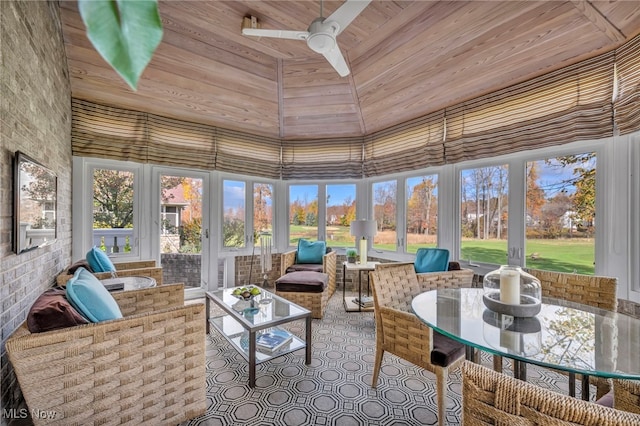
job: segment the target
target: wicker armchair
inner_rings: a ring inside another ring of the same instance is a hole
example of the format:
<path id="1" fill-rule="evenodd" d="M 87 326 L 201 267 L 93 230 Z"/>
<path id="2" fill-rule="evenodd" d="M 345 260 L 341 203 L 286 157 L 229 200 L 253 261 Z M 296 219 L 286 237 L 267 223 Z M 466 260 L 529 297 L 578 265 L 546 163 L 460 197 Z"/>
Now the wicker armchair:
<path id="1" fill-rule="evenodd" d="M 156 267 L 156 262 L 153 260 L 147 260 L 143 261 L 113 263 L 116 269 L 116 275 L 119 277 L 142 276 L 150 277 L 155 280 L 157 285 L 162 285 L 163 274 L 162 267 Z M 61 286 L 65 286 L 68 280 L 74 276 L 66 270 L 59 274 L 56 278 L 57 285 Z M 112 278 L 112 274 L 108 272 L 93 273 L 99 280 Z"/>
<path id="2" fill-rule="evenodd" d="M 596 276 L 531 269 L 524 269 L 530 274 L 538 278 L 541 282 L 542 296 L 552 298 L 560 299 L 617 312 L 617 279 L 612 277 Z M 596 385 L 597 391 L 596 398 L 600 398 L 611 390 L 611 380 L 602 378 L 591 377 L 590 382 Z M 570 391 L 572 395 L 574 391 L 575 373 L 569 373 L 570 381 Z M 496 356 L 494 360 L 494 369 L 501 372 L 501 364 L 500 357 Z"/>
<path id="3" fill-rule="evenodd" d="M 496 424 L 513 425 L 568 425 L 628 426 L 640 424 L 640 415 L 633 414 L 574 398 L 551 391 L 494 371 L 480 365 L 465 361 L 462 367 L 462 396 L 463 426 L 470 426 Z"/>
<path id="4" fill-rule="evenodd" d="M 446 385 L 449 368 L 455 368 L 464 358 L 464 346 L 442 335 L 435 333 L 411 312 L 411 302 L 414 297 L 422 292 L 442 287 L 458 286 L 463 287 L 471 286 L 473 271 L 463 270 L 420 274 L 416 274 L 413 263 L 403 264 L 379 264 L 369 275 L 373 290 L 376 327 L 376 351 L 372 382 L 372 387 L 376 387 L 384 353 L 389 352 L 435 374 L 438 399 L 438 424 L 443 426 L 445 417 Z"/>
<path id="5" fill-rule="evenodd" d="M 328 275 L 328 283 L 326 289 L 321 293 L 300 292 L 286 291 L 276 291 L 276 294 L 292 302 L 300 305 L 312 311 L 312 318 L 322 318 L 329 299 L 334 293 L 336 289 L 336 270 L 337 254 L 334 250 L 323 255 L 322 272 Z M 295 264 L 296 255 L 297 249 L 281 254 L 281 274 L 286 274 L 288 269 Z"/>
<path id="6" fill-rule="evenodd" d="M 329 278 L 328 289 L 329 290 L 328 297 L 332 296 L 336 289 L 336 274 L 337 254 L 334 250 L 323 255 L 322 272 L 328 274 Z M 287 273 L 287 270 L 295 264 L 297 250 L 292 250 L 281 255 L 281 274 Z"/>
<path id="7" fill-rule="evenodd" d="M 184 287 L 181 283 L 140 290 L 113 293 L 125 318 L 83 325 L 41 333 L 31 334 L 23 323 L 6 342 L 6 351 L 29 409 L 55 413 L 55 420 L 33 417 L 34 424 L 125 424 L 129 425 L 152 424 L 174 425 L 205 413 L 206 409 L 205 338 L 205 313 L 203 304 L 184 305 Z"/>
<path id="8" fill-rule="evenodd" d="M 626 411 L 640 415 L 640 382 L 631 380 L 613 379 L 613 407 L 617 409 Z"/>

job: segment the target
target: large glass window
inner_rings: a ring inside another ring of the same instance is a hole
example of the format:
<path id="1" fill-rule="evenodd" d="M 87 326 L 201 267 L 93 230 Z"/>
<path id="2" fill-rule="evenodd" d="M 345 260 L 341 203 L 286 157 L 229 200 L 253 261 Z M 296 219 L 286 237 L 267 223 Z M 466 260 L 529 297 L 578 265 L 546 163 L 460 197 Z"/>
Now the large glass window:
<path id="1" fill-rule="evenodd" d="M 289 241 L 291 245 L 296 245 L 298 240 L 302 238 L 314 241 L 318 238 L 318 185 L 291 185 L 289 188 Z"/>
<path id="2" fill-rule="evenodd" d="M 460 260 L 467 260 L 472 263 L 476 261 L 494 264 L 504 264 L 507 260 L 507 229 L 508 207 L 508 165 L 503 165 L 462 170 L 460 177 L 461 187 L 460 214 L 461 246 Z"/>
<path id="3" fill-rule="evenodd" d="M 406 207 L 406 234 L 407 240 L 406 251 L 410 253 L 415 253 L 419 247 L 437 247 L 438 205 L 438 176 L 434 174 L 408 178 L 406 181 L 407 190 L 406 191 L 407 202 Z"/>
<path id="4" fill-rule="evenodd" d="M 566 272 L 575 272 L 583 274 L 593 274 L 595 257 L 595 190 L 596 158 L 595 153 L 583 153 L 527 162 L 526 171 L 526 265 L 532 268 Z"/>
<path id="5" fill-rule="evenodd" d="M 397 215 L 397 180 L 386 181 L 374 183 L 372 187 L 373 193 L 373 203 L 374 219 L 377 221 L 378 231 L 374 239 L 373 247 L 377 249 L 392 251 L 397 250 L 397 231 L 396 227 Z"/>
<path id="6" fill-rule="evenodd" d="M 356 219 L 356 188 L 355 184 L 335 184 L 326 186 L 326 226 L 327 244 L 333 247 L 355 247 L 355 237 L 350 235 L 350 225 L 352 221 Z"/>
<path id="7" fill-rule="evenodd" d="M 242 248 L 246 246 L 245 237 L 245 212 L 246 208 L 245 194 L 246 182 L 229 180 L 223 180 L 223 247 L 228 248 Z"/>
<path id="8" fill-rule="evenodd" d="M 92 235 L 93 245 L 97 246 L 110 255 L 129 254 L 133 251 L 134 233 L 134 172 L 124 170 L 97 168 L 93 170 L 93 212 Z"/>

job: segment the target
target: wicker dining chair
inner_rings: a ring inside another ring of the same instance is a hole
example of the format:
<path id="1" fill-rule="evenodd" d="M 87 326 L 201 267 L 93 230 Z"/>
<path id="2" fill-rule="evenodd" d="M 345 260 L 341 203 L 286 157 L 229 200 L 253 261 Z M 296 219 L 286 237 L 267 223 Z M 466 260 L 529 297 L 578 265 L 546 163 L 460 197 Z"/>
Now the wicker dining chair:
<path id="1" fill-rule="evenodd" d="M 613 407 L 620 410 L 631 412 L 636 414 L 640 414 L 640 382 L 638 381 L 618 379 L 613 379 Z"/>
<path id="2" fill-rule="evenodd" d="M 613 312 L 617 312 L 617 278 L 610 277 L 567 273 L 533 269 L 525 269 L 525 271 L 539 279 L 541 283 L 542 297 L 556 298 L 608 310 Z M 602 378 L 591 377 L 590 382 L 596 385 L 597 391 L 596 398 L 600 398 L 611 390 L 611 380 Z M 494 369 L 501 372 L 501 357 L 494 356 Z M 572 383 L 575 379 L 575 373 L 568 373 Z"/>
<path id="3" fill-rule="evenodd" d="M 411 302 L 414 297 L 423 292 L 437 288 L 439 284 L 443 286 L 470 286 L 473 276 L 472 271 L 464 270 L 428 273 L 422 274 L 419 281 L 412 262 L 403 264 L 386 264 L 378 265 L 375 270 L 370 272 L 370 280 L 373 290 L 376 327 L 376 351 L 372 382 L 372 387 L 376 388 L 384 353 L 389 352 L 435 374 L 436 380 L 438 411 L 438 425 L 444 425 L 446 406 L 446 382 L 449 370 L 458 366 L 464 359 L 464 346 L 436 332 L 424 324 L 411 310 Z"/>
<path id="4" fill-rule="evenodd" d="M 628 426 L 640 424 L 640 415 L 618 410 L 558 393 L 511 377 L 465 360 L 462 366 L 462 426 L 497 425 L 552 425 Z"/>

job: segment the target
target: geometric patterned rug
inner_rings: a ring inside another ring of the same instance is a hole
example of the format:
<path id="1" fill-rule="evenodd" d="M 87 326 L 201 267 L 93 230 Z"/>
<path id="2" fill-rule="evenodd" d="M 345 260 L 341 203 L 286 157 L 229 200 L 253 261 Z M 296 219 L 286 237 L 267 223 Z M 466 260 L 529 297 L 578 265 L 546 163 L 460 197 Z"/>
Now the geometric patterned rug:
<path id="1" fill-rule="evenodd" d="M 256 369 L 256 385 L 253 389 L 248 386 L 248 370 L 246 360 L 212 327 L 207 339 L 206 360 L 208 408 L 206 414 L 183 424 L 215 426 L 242 425 L 252 426 L 281 425 L 291 426 L 322 425 L 348 426 L 389 425 L 437 425 L 437 407 L 434 375 L 391 354 L 385 353 L 377 388 L 371 388 L 371 382 L 375 351 L 375 326 L 373 312 L 356 312 L 348 313 L 344 311 L 340 292 L 336 292 L 330 301 L 323 319 L 314 319 L 312 326 L 312 361 L 309 366 L 304 363 L 304 349 L 258 365 Z M 448 378 L 447 419 L 448 425 L 459 425 L 461 409 L 461 377 L 459 371 L 452 371 Z M 527 375 L 528 381 L 567 395 L 567 378 L 555 372 L 529 365 Z M 282 326 L 300 337 L 304 336 L 304 321 L 297 321 Z M 485 353 L 482 363 L 490 367 L 491 358 Z M 504 373 L 511 371 L 505 363 Z"/>

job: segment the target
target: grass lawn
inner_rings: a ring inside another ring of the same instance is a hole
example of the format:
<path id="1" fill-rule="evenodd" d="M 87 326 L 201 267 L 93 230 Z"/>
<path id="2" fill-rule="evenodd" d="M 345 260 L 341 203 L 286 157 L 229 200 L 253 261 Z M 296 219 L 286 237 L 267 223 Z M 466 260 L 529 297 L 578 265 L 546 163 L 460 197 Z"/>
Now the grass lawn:
<path id="1" fill-rule="evenodd" d="M 594 274 L 594 239 L 578 238 L 572 239 L 527 239 L 526 254 L 526 266 L 531 268 L 542 269 L 564 272 L 575 272 L 585 274 Z M 481 240 L 467 239 L 462 241 L 462 253 L 460 259 L 478 262 L 502 265 L 507 263 L 507 240 Z M 355 247 L 354 237 L 350 235 L 349 227 L 339 226 L 327 226 L 327 244 L 332 247 L 340 248 Z M 290 241 L 294 246 L 300 238 L 317 239 L 317 227 L 291 225 L 290 230 Z M 415 253 L 418 247 L 435 247 L 436 243 L 427 242 L 419 244 L 408 244 L 407 253 Z M 376 244 L 374 248 L 382 250 L 396 251 L 396 245 L 392 243 L 386 244 Z"/>
<path id="2" fill-rule="evenodd" d="M 562 272 L 574 272 L 585 274 L 594 274 L 594 244 L 592 239 L 576 238 L 574 239 L 558 239 L 554 240 L 544 239 L 531 239 L 526 241 L 526 266 L 530 268 L 551 270 Z M 507 250 L 506 240 L 462 240 L 462 260 L 470 259 L 475 262 L 483 262 L 497 264 L 506 264 L 507 260 L 506 254 Z M 531 256 L 535 253 L 534 259 Z"/>

